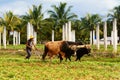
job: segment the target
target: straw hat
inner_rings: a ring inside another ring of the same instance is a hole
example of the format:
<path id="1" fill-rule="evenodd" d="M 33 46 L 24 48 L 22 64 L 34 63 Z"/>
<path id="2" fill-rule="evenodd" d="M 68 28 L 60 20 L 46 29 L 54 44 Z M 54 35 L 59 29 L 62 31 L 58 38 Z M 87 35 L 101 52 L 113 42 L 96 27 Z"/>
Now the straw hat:
<path id="1" fill-rule="evenodd" d="M 35 37 L 31 35 L 30 34 L 30 39 L 33 39 Z"/>

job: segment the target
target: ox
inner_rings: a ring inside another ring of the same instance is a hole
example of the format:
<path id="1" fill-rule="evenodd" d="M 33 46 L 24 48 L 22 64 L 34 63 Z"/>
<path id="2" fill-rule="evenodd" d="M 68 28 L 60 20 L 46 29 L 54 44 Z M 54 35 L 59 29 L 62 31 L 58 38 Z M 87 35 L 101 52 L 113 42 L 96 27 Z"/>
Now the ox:
<path id="1" fill-rule="evenodd" d="M 58 55 L 59 53 L 60 61 L 60 62 L 64 59 L 61 57 L 65 56 L 65 53 L 60 50 L 62 49 L 60 49 L 62 45 L 63 43 L 64 45 L 64 41 L 56 41 L 52 42 L 49 42 L 45 43 L 45 47 L 44 52 L 42 58 L 44 61 L 47 54 L 48 55 L 50 59 L 50 61 L 53 56 L 54 55 Z"/>
<path id="2" fill-rule="evenodd" d="M 48 55 L 50 59 L 50 61 L 54 54 L 55 55 L 59 55 L 60 59 L 60 63 L 63 59 L 63 57 L 66 57 L 66 61 L 67 59 L 67 58 L 71 61 L 70 57 L 74 54 L 74 50 L 71 49 L 70 45 L 80 45 L 83 43 L 79 42 L 75 42 L 65 41 L 56 41 L 52 42 L 49 42 L 45 43 L 45 47 L 44 52 L 42 58 L 44 61 L 47 54 Z"/>
<path id="3" fill-rule="evenodd" d="M 79 60 L 80 62 L 81 57 L 85 55 L 86 54 L 91 55 L 89 54 L 91 50 L 90 47 L 91 46 L 85 46 L 85 47 L 77 49 L 76 54 L 76 60 L 75 61 Z"/>
<path id="4" fill-rule="evenodd" d="M 74 61 L 80 60 L 81 57 L 86 54 L 91 55 L 89 54 L 91 50 L 90 45 L 84 45 L 80 44 L 78 45 L 72 45 L 68 46 L 70 47 L 68 51 L 65 52 L 66 57 L 65 55 L 67 61 L 67 58 L 71 61 L 70 57 L 76 52 L 76 60 Z"/>
<path id="5" fill-rule="evenodd" d="M 83 44 L 82 42 L 78 42 L 66 41 L 67 42 L 63 44 L 61 48 L 61 52 L 62 50 L 65 54 L 66 61 L 67 61 L 67 57 L 71 62 L 71 56 L 74 55 L 74 54 L 76 50 L 76 46 L 80 45 L 84 45 Z"/>

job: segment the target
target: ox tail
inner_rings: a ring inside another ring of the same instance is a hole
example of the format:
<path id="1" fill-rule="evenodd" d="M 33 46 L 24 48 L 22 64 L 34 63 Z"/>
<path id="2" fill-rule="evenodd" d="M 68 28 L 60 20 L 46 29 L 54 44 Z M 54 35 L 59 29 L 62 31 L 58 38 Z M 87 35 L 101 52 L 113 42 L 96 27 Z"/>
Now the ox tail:
<path id="1" fill-rule="evenodd" d="M 43 56 L 42 54 L 42 60 L 45 60 L 46 54 L 47 56 L 48 49 L 45 45 Z"/>

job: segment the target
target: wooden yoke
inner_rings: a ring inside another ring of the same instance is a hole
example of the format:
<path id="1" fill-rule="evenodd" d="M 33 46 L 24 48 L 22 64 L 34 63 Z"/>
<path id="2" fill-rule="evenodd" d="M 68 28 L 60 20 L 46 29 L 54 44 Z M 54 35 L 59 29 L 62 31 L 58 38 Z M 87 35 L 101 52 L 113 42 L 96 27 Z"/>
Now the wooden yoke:
<path id="1" fill-rule="evenodd" d="M 79 48 L 84 48 L 84 47 L 88 49 L 89 48 L 91 48 L 90 44 L 86 44 L 84 45 L 70 45 L 69 48 L 72 48 L 70 49 L 75 50 Z"/>

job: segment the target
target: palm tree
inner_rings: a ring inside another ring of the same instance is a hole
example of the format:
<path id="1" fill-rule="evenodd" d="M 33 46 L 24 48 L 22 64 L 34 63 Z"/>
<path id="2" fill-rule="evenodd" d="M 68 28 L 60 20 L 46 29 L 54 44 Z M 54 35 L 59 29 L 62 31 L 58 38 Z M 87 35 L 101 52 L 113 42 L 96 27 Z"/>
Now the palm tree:
<path id="1" fill-rule="evenodd" d="M 16 25 L 20 24 L 20 19 L 10 11 L 8 12 L 6 12 L 5 16 L 4 14 L 4 19 L 2 23 L 3 23 L 3 25 L 7 27 L 7 30 L 12 30 L 13 31 L 16 26 Z"/>
<path id="2" fill-rule="evenodd" d="M 6 12 L 2 21 L 2 25 L 5 26 L 6 26 L 8 36 L 7 34 L 8 39 L 7 37 L 8 40 L 7 41 L 9 45 L 9 39 L 11 30 L 12 31 L 14 31 L 15 27 L 21 23 L 19 18 L 10 11 L 8 12 Z"/>
<path id="3" fill-rule="evenodd" d="M 112 10 L 112 12 L 108 14 L 109 19 L 107 20 L 112 21 L 113 21 L 114 18 L 118 19 L 117 20 L 117 26 L 119 39 L 120 42 L 120 5 L 116 7 Z"/>
<path id="4" fill-rule="evenodd" d="M 97 25 L 100 21 L 101 23 L 101 17 L 97 14 L 92 15 L 88 14 L 87 14 L 85 17 L 81 18 L 82 23 L 82 27 L 83 25 L 84 27 L 87 31 L 92 31 L 92 38 L 93 36 L 93 31 L 96 27 L 96 23 Z M 93 40 L 91 41 L 93 42 Z M 94 43 L 92 43 L 92 44 L 93 44 Z"/>
<path id="5" fill-rule="evenodd" d="M 87 43 L 88 37 L 89 36 L 88 32 L 87 32 L 85 27 L 82 26 L 82 21 L 80 20 L 76 20 L 72 22 L 72 25 L 75 27 L 71 27 L 76 31 L 76 41 L 80 41 L 86 43 Z"/>
<path id="6" fill-rule="evenodd" d="M 53 29 L 54 31 L 54 27 L 55 21 L 51 18 L 47 18 L 43 20 L 44 24 L 41 26 L 44 26 L 40 29 L 42 29 L 41 33 L 44 35 L 41 35 L 41 38 L 44 40 L 51 40 L 51 33 Z"/>
<path id="7" fill-rule="evenodd" d="M 42 5 L 41 4 L 38 6 L 33 5 L 33 8 L 28 10 L 30 11 L 25 15 L 24 14 L 23 18 L 26 22 L 30 22 L 33 26 L 35 31 L 37 32 L 37 30 L 41 29 L 42 25 L 43 16 L 42 9 Z"/>
<path id="8" fill-rule="evenodd" d="M 52 5 L 53 10 L 49 10 L 48 13 L 49 13 L 51 18 L 52 18 L 60 24 L 62 25 L 70 20 L 74 20 L 72 19 L 77 18 L 77 14 L 76 16 L 75 14 L 70 12 L 72 7 L 73 6 L 70 6 L 67 8 L 66 9 L 67 3 L 61 3 L 61 1 L 58 7 L 56 5 Z"/>
<path id="9" fill-rule="evenodd" d="M 61 26 L 70 20 L 72 20 L 76 18 L 77 18 L 77 14 L 76 16 L 73 12 L 72 14 L 71 11 L 72 6 L 69 6 L 67 9 L 67 3 L 62 3 L 60 2 L 59 6 L 53 5 L 52 6 L 53 10 L 49 10 L 48 13 L 49 15 L 50 13 L 50 18 L 54 19 L 55 23 L 54 24 L 54 28 L 55 30 L 58 26 L 58 31 L 60 29 L 60 25 Z"/>
<path id="10" fill-rule="evenodd" d="M 23 38 L 25 38 L 25 35 L 26 35 L 25 33 L 26 25 L 26 21 L 25 23 L 21 17 L 20 15 L 20 22 L 22 22 L 13 29 L 17 31 L 17 35 L 18 39 L 17 40 L 17 44 L 20 44 L 21 42 L 21 38 L 20 40 L 21 36 Z M 23 39 L 22 42 L 27 42 L 25 41 L 27 40 Z M 20 35 L 23 34 L 24 34 L 24 35 Z M 23 36 L 24 36 L 24 37 L 23 37 Z"/>

